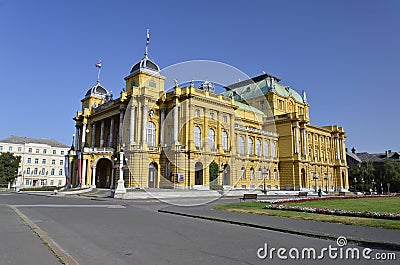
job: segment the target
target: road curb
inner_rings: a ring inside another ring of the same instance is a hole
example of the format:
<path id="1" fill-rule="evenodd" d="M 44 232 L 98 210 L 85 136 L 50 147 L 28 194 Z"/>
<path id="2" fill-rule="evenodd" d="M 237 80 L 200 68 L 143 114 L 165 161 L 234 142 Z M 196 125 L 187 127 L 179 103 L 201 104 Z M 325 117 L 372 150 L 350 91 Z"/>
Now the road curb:
<path id="1" fill-rule="evenodd" d="M 38 235 L 38 236 L 49 248 L 63 264 L 70 265 L 79 265 L 79 263 L 62 248 L 44 231 L 40 228 L 25 215 L 17 208 L 15 206 L 9 205 L 8 205 L 25 223 L 34 233 Z"/>
<path id="2" fill-rule="evenodd" d="M 313 238 L 326 239 L 336 241 L 338 237 L 327 234 L 315 233 L 306 232 L 302 231 L 274 226 L 268 226 L 238 221 L 229 220 L 220 218 L 198 215 L 160 209 L 157 212 L 176 215 L 193 218 L 206 220 L 225 223 L 256 228 L 278 232 L 286 233 L 304 236 Z M 389 250 L 400 251 L 400 244 L 362 240 L 347 238 L 347 243 L 355 244 L 364 247 L 379 248 L 385 250 Z"/>

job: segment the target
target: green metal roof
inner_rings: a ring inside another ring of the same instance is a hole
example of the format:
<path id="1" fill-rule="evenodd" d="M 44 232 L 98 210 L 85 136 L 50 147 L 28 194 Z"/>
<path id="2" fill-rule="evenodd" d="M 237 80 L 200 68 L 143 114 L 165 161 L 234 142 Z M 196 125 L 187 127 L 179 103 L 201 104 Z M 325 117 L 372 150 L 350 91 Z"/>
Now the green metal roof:
<path id="1" fill-rule="evenodd" d="M 240 102 L 235 101 L 235 105 L 239 107 L 239 109 L 247 111 L 256 113 L 257 114 L 266 115 L 262 111 L 256 108 L 246 104 L 244 104 Z"/>

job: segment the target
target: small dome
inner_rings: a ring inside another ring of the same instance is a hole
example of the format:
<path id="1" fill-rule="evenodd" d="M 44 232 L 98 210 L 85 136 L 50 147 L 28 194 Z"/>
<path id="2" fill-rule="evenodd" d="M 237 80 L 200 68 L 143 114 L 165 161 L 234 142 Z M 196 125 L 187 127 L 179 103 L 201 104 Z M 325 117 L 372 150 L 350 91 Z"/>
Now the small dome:
<path id="1" fill-rule="evenodd" d="M 142 59 L 142 60 L 137 63 L 131 68 L 130 73 L 133 73 L 139 70 L 145 70 L 153 72 L 159 73 L 160 70 L 157 64 L 152 61 L 146 56 Z"/>
<path id="2" fill-rule="evenodd" d="M 86 92 L 85 97 L 91 96 L 95 96 L 104 98 L 109 94 L 107 90 L 98 83 L 96 85 L 91 88 Z"/>

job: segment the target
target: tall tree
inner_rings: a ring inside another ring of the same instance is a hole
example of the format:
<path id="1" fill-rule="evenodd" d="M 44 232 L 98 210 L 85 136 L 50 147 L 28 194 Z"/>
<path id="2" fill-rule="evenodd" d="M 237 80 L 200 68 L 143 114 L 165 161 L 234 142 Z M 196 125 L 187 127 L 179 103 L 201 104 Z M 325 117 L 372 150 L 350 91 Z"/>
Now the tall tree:
<path id="1" fill-rule="evenodd" d="M 0 183 L 7 183 L 13 181 L 15 177 L 16 178 L 18 170 L 19 165 L 21 160 L 21 156 L 14 156 L 14 154 L 9 152 L 5 152 L 7 153 L 1 153 L 0 156 Z"/>
<path id="2" fill-rule="evenodd" d="M 218 164 L 213 161 L 213 162 L 210 163 L 209 170 L 210 182 L 211 182 L 216 179 L 218 178 Z"/>

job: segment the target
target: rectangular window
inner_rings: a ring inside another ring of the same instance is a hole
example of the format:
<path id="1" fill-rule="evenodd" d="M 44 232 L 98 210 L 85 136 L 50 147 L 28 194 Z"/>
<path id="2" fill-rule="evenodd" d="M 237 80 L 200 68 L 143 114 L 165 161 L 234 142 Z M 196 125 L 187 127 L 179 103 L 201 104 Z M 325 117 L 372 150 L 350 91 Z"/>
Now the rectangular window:
<path id="1" fill-rule="evenodd" d="M 60 179 L 58 182 L 58 186 L 61 186 L 62 185 L 62 181 Z"/>
<path id="2" fill-rule="evenodd" d="M 60 160 L 60 165 L 62 166 L 64 161 L 62 160 Z"/>
<path id="3" fill-rule="evenodd" d="M 64 155 L 64 151 L 61 151 L 61 155 Z"/>
<path id="4" fill-rule="evenodd" d="M 265 100 L 260 100 L 260 106 L 261 110 L 264 110 L 265 108 Z"/>
<path id="5" fill-rule="evenodd" d="M 29 148 L 28 151 L 30 153 L 32 153 L 32 148 Z"/>
<path id="6" fill-rule="evenodd" d="M 63 170 L 61 169 L 60 168 L 59 173 L 60 176 L 63 175 Z"/>
<path id="7" fill-rule="evenodd" d="M 210 120 L 214 120 L 214 113 L 212 111 L 210 114 Z"/>
<path id="8" fill-rule="evenodd" d="M 200 117 L 200 110 L 198 109 L 195 110 L 195 115 L 196 117 Z"/>
<path id="9" fill-rule="evenodd" d="M 0 146 L 0 151 L 3 151 L 3 146 Z"/>
<path id="10" fill-rule="evenodd" d="M 46 164 L 46 159 L 42 159 L 42 164 Z"/>
<path id="11" fill-rule="evenodd" d="M 152 81 L 150 81 L 149 84 L 150 87 L 156 88 L 156 82 Z"/>
<path id="12" fill-rule="evenodd" d="M 27 163 L 31 163 L 31 158 L 27 158 Z"/>
<path id="13" fill-rule="evenodd" d="M 22 150 L 22 148 L 20 147 L 18 147 L 18 152 L 21 152 Z"/>
<path id="14" fill-rule="evenodd" d="M 36 153 L 39 154 L 39 149 L 36 149 Z"/>
<path id="15" fill-rule="evenodd" d="M 55 155 L 56 155 L 56 150 L 52 150 L 52 154 Z"/>
<path id="16" fill-rule="evenodd" d="M 38 158 L 35 158 L 35 164 L 38 164 Z"/>
<path id="17" fill-rule="evenodd" d="M 11 153 L 12 149 L 12 146 L 9 146 L 8 148 L 8 152 L 9 150 Z"/>
<path id="18" fill-rule="evenodd" d="M 53 186 L 54 184 L 54 180 L 51 180 L 50 182 L 50 186 Z"/>
<path id="19" fill-rule="evenodd" d="M 44 186 L 45 184 L 45 180 L 41 180 L 40 182 L 41 186 Z"/>
<path id="20" fill-rule="evenodd" d="M 225 114 L 223 117 L 223 122 L 226 123 L 227 123 L 227 116 Z"/>
<path id="21" fill-rule="evenodd" d="M 55 165 L 55 160 L 53 159 L 51 163 L 53 165 Z"/>
<path id="22" fill-rule="evenodd" d="M 43 154 L 46 154 L 47 152 L 47 150 L 45 149 L 43 149 Z"/>
<path id="23" fill-rule="evenodd" d="M 131 82 L 130 87 L 132 88 L 136 86 L 136 83 L 135 82 Z"/>
<path id="24" fill-rule="evenodd" d="M 30 185 L 30 180 L 26 179 L 25 181 L 25 185 L 28 186 Z"/>

